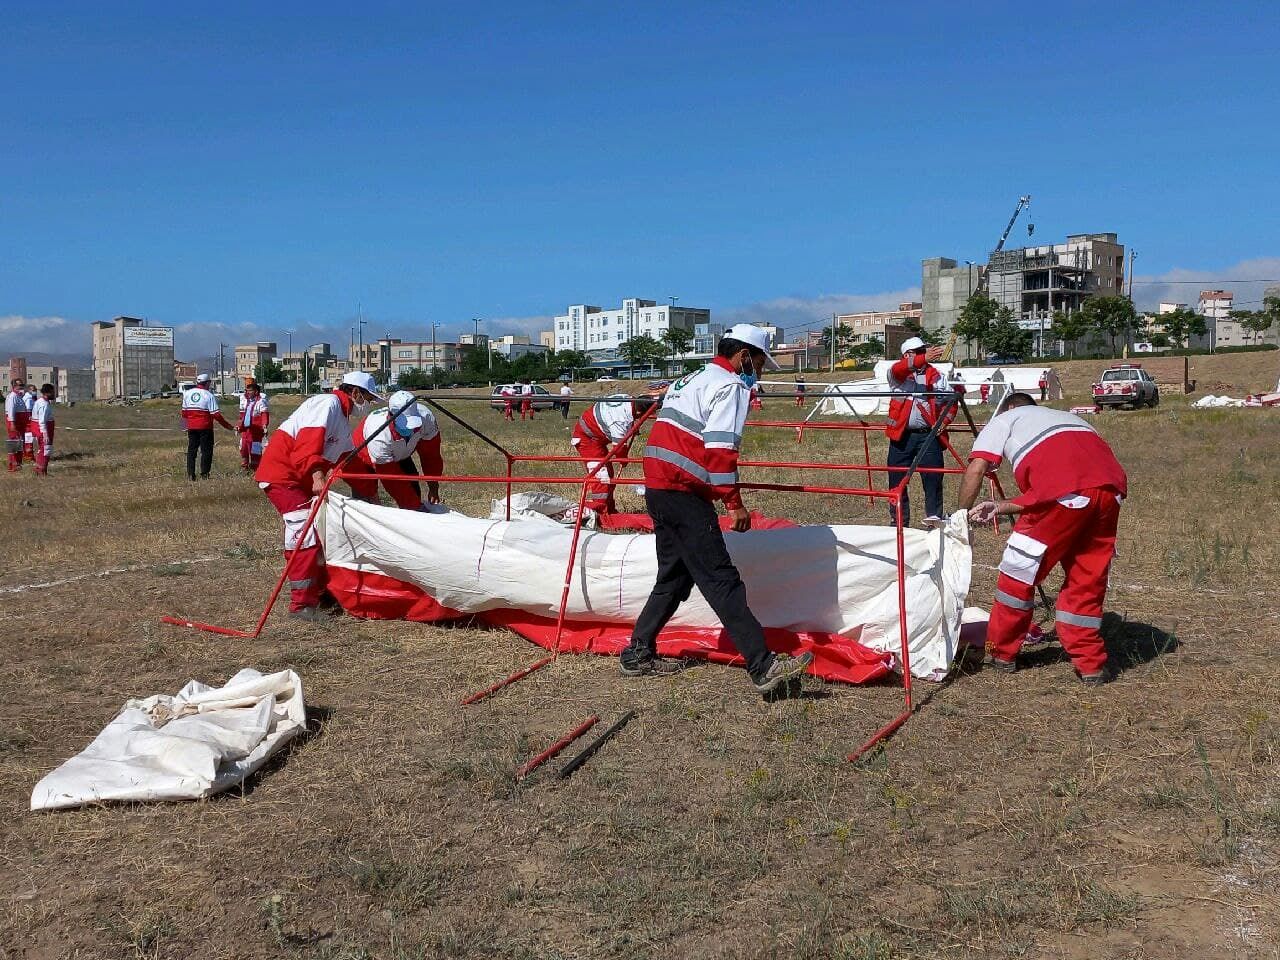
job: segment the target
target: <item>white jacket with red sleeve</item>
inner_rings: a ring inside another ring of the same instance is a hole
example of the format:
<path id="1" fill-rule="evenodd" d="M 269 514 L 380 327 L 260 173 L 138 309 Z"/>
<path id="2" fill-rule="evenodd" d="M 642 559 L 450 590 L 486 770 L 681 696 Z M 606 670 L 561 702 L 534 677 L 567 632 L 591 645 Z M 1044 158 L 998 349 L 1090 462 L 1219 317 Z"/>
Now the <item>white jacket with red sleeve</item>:
<path id="1" fill-rule="evenodd" d="M 352 406 L 351 398 L 346 393 L 336 391 L 310 397 L 279 425 L 264 453 L 254 478 L 262 485 L 288 485 L 310 490 L 312 473 L 318 469 L 327 470 L 335 466 L 340 458 L 353 449 L 352 429 L 348 419 Z"/>
<path id="2" fill-rule="evenodd" d="M 742 434 L 749 411 L 750 393 L 746 385 L 725 359 L 717 357 L 700 371 L 675 381 L 667 391 L 644 452 L 644 479 L 646 488 L 690 491 L 710 501 L 723 500 L 728 509 L 742 507 L 738 486 L 737 466 Z"/>

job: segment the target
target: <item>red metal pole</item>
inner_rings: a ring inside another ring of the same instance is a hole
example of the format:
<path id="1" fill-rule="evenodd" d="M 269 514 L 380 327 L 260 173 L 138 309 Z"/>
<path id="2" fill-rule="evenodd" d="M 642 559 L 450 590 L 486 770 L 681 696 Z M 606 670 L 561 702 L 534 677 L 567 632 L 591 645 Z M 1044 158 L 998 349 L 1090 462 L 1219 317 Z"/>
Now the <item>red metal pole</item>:
<path id="1" fill-rule="evenodd" d="M 592 728 L 598 721 L 598 715 L 592 714 L 576 727 L 517 769 L 515 776 L 517 780 L 523 779 L 538 767 L 555 756 L 571 743 Z"/>
<path id="2" fill-rule="evenodd" d="M 867 476 L 867 488 L 873 487 L 873 480 L 869 449 L 869 440 L 867 431 L 863 431 L 862 435 L 864 443 L 864 457 L 867 468 L 866 472 Z M 874 498 L 868 497 L 868 506 L 874 505 Z"/>
<path id="3" fill-rule="evenodd" d="M 491 694 L 517 681 L 546 666 L 552 662 L 553 657 L 547 656 L 477 692 L 468 696 L 461 701 L 461 705 L 471 705 L 485 698 Z"/>

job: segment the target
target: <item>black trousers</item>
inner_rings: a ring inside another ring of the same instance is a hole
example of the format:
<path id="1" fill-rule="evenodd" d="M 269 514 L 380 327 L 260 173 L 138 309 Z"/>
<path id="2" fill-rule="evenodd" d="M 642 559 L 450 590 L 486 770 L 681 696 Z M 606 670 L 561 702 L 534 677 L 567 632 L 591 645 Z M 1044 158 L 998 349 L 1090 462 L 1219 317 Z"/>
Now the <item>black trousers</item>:
<path id="1" fill-rule="evenodd" d="M 187 473 L 190 479 L 196 480 L 196 459 L 198 451 L 200 458 L 200 476 L 207 479 L 211 473 L 214 442 L 214 436 L 212 427 L 204 429 L 187 429 L 188 443 L 186 462 Z"/>
<path id="2" fill-rule="evenodd" d="M 656 654 L 656 636 L 691 593 L 695 584 L 721 621 L 754 679 L 761 678 L 774 659 L 766 646 L 763 629 L 747 605 L 746 588 L 727 551 L 714 506 L 694 493 L 648 488 L 644 497 L 655 527 L 658 572 L 654 588 L 635 625 L 630 646 L 622 653 L 622 660 L 633 663 Z"/>
<path id="3" fill-rule="evenodd" d="M 570 406 L 570 402 L 567 400 L 562 400 L 558 402 L 562 415 L 562 419 L 567 419 L 569 414 Z"/>
<path id="4" fill-rule="evenodd" d="M 906 431 L 899 441 L 890 441 L 887 462 L 888 468 L 903 467 L 899 470 L 890 469 L 887 473 L 889 488 L 893 488 L 907 473 L 907 468 L 923 445 L 924 451 L 919 467 L 943 467 L 943 452 L 941 444 L 937 437 L 930 437 L 928 431 Z M 918 473 L 924 488 L 927 516 L 943 516 L 943 475 L 938 473 Z M 905 527 L 910 524 L 910 505 L 908 492 L 904 490 L 902 501 L 903 513 L 902 523 Z M 893 509 L 891 505 L 889 515 L 893 518 Z"/>

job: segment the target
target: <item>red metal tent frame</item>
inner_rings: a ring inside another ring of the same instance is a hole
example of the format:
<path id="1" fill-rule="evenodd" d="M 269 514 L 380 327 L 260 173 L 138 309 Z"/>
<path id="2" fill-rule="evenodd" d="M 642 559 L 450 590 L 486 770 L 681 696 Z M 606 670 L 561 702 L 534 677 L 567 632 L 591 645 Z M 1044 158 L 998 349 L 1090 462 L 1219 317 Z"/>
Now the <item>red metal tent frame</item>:
<path id="1" fill-rule="evenodd" d="M 899 506 L 912 477 L 915 473 L 964 474 L 963 461 L 943 435 L 942 442 L 961 466 L 935 468 L 919 467 L 919 454 L 895 487 L 877 490 L 872 485 L 875 474 L 888 472 L 890 467 L 871 464 L 867 432 L 884 428 L 866 424 L 819 424 L 782 421 L 749 421 L 747 425 L 765 428 L 827 428 L 863 432 L 865 464 L 784 461 L 739 461 L 739 467 L 866 472 L 867 487 L 760 482 L 740 482 L 740 489 L 866 497 L 869 503 L 883 499 L 894 507 L 899 618 L 899 653 L 904 701 L 902 710 L 847 756 L 851 762 L 858 759 L 901 727 L 915 713 L 907 629 L 904 532 Z M 616 456 L 637 434 L 642 425 L 660 409 L 656 405 L 637 418 L 626 435 L 591 472 L 572 476 L 517 476 L 515 470 L 516 463 L 576 463 L 586 467 L 586 457 L 514 454 L 441 404 L 440 399 L 429 396 L 420 398 L 501 454 L 506 462 L 505 474 L 485 476 L 404 475 L 404 480 L 489 484 L 505 486 L 508 521 L 513 485 L 579 485 L 578 514 L 574 526 L 551 653 L 461 700 L 462 706 L 473 704 L 555 662 L 558 658 L 574 565 L 582 528 L 588 479 L 603 466 L 641 463 L 641 458 Z M 290 552 L 262 612 L 252 629 L 242 630 L 167 615 L 161 618 L 164 623 L 228 636 L 258 638 L 282 590 L 295 554 Z M 358 451 L 351 451 L 332 472 L 311 507 L 296 543 L 303 544 L 334 482 L 340 479 L 381 479 L 378 475 L 348 468 Z M 995 471 L 986 473 L 994 495 L 1003 496 Z M 934 426 L 931 436 L 939 436 L 942 420 Z M 955 403 L 955 394 L 940 395 Z"/>

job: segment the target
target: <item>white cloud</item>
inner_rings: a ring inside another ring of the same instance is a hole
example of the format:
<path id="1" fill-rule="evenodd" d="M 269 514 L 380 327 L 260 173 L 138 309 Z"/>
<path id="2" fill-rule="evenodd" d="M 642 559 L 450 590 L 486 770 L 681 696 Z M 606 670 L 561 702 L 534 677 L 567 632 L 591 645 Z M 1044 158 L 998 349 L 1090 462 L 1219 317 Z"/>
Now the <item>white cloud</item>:
<path id="1" fill-rule="evenodd" d="M 1280 286 L 1280 257 L 1263 257 L 1243 261 L 1231 266 L 1208 270 L 1176 268 L 1158 275 L 1145 275 L 1135 272 L 1133 293 L 1135 302 L 1140 309 L 1154 310 L 1160 302 L 1174 302 L 1187 303 L 1194 309 L 1201 289 L 1226 289 L 1234 293 L 1236 303 L 1243 309 L 1258 309 L 1267 286 Z"/>
<path id="2" fill-rule="evenodd" d="M 88 353 L 91 349 L 91 340 L 88 325 L 56 316 L 30 317 L 19 315 L 0 316 L 0 356 L 7 357 L 13 355 L 21 356 L 30 353 L 64 354 L 71 353 Z"/>

